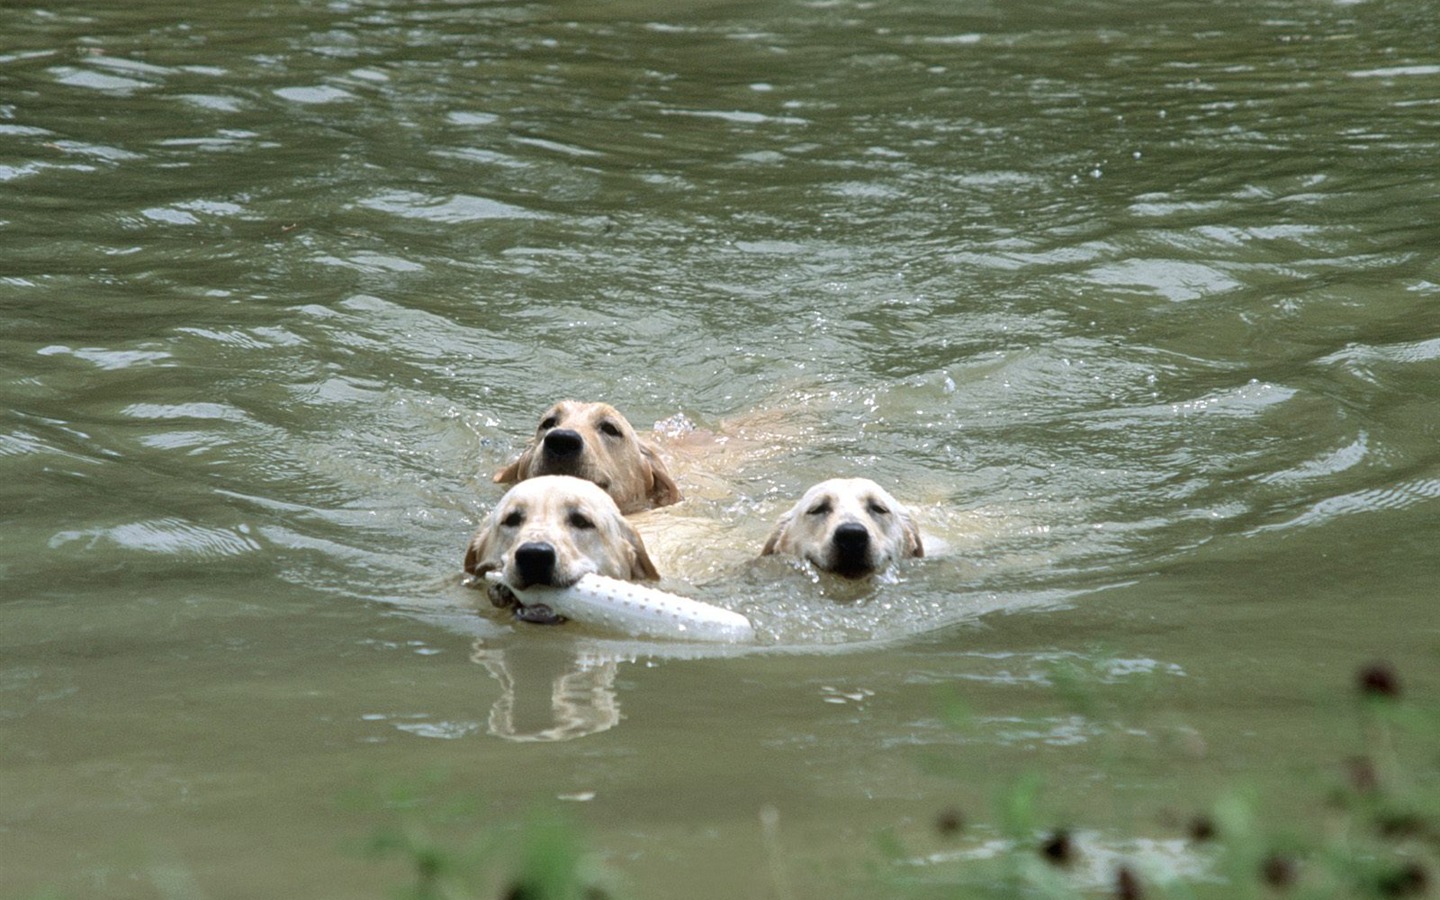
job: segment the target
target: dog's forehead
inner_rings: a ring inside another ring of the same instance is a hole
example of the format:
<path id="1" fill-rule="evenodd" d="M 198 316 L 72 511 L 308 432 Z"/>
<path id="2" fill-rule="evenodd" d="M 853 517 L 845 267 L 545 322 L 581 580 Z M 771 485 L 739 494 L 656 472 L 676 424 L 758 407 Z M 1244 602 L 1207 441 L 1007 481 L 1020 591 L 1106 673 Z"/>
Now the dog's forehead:
<path id="1" fill-rule="evenodd" d="M 864 508 L 874 503 L 893 508 L 895 502 L 889 494 L 875 482 L 866 478 L 837 478 L 818 483 L 809 490 L 802 502 L 812 506 L 823 501 L 829 503 L 833 506 L 853 509 Z"/>
<path id="2" fill-rule="evenodd" d="M 878 485 L 868 479 L 860 478 L 833 478 L 818 483 L 811 488 L 811 492 L 816 495 L 824 495 L 832 497 L 853 497 L 864 496 L 878 489 Z"/>
<path id="3" fill-rule="evenodd" d="M 872 482 L 868 482 L 863 492 L 866 502 L 878 502 L 888 507 L 892 507 L 898 504 L 894 498 L 883 488 Z"/>
<path id="4" fill-rule="evenodd" d="M 872 491 L 861 489 L 841 492 L 840 499 L 838 505 L 849 513 L 869 513 L 879 499 Z"/>
<path id="5" fill-rule="evenodd" d="M 504 494 L 495 508 L 496 514 L 506 514 L 517 511 L 524 512 L 533 503 L 535 491 L 525 482 L 521 482 Z"/>
<path id="6" fill-rule="evenodd" d="M 520 508 L 554 508 L 568 511 L 573 509 L 602 507 L 610 499 L 604 491 L 592 482 L 570 476 L 545 475 L 524 480 L 515 485 L 502 499 L 502 507 L 507 509 Z"/>
<path id="7" fill-rule="evenodd" d="M 805 492 L 800 501 L 800 505 L 813 506 L 822 502 L 834 503 L 837 498 L 836 493 L 833 488 L 833 482 L 827 481 L 814 485 Z"/>
<path id="8" fill-rule="evenodd" d="M 615 420 L 617 424 L 624 424 L 626 421 L 616 408 L 607 403 L 591 401 L 564 400 L 556 403 L 541 419 L 555 417 L 566 422 L 579 420 L 595 425 L 607 417 Z"/>
<path id="9" fill-rule="evenodd" d="M 576 513 L 583 513 L 593 516 L 600 516 L 604 514 L 604 507 L 596 501 L 594 497 L 577 494 L 566 494 L 566 495 L 555 498 L 554 509 L 563 516 L 568 517 Z"/>
<path id="10" fill-rule="evenodd" d="M 554 419 L 558 420 L 567 417 L 569 410 L 572 405 L 572 401 L 559 401 L 544 411 L 538 419 L 542 429 L 548 421 Z"/>
<path id="11" fill-rule="evenodd" d="M 592 424 L 598 424 L 605 419 L 622 428 L 628 425 L 628 420 L 614 407 L 605 403 L 592 403 L 587 405 L 586 413 L 589 420 Z"/>

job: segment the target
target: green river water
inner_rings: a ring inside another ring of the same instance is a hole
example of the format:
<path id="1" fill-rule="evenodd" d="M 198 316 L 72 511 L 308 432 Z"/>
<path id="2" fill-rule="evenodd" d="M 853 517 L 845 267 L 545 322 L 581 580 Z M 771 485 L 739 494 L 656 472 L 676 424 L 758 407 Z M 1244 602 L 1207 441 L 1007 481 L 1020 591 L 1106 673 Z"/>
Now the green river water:
<path id="1" fill-rule="evenodd" d="M 1006 844 L 996 798 L 1019 779 L 1039 778 L 1039 824 L 1070 827 L 1085 850 L 1072 882 L 1103 889 L 1118 858 L 1151 872 L 1218 878 L 1178 824 L 1238 786 L 1254 790 L 1273 820 L 1303 828 L 1358 740 L 1350 683 L 1359 665 L 1388 659 L 1413 697 L 1433 697 L 1440 675 L 1440 17 L 1424 0 L 609 2 L 19 2 L 0 6 L 0 887 L 4 897 L 373 898 L 410 883 L 404 859 L 369 859 L 362 846 L 400 812 L 431 823 L 453 802 L 473 803 L 444 840 L 507 836 L 537 811 L 558 808 L 627 895 L 642 897 L 892 897 L 895 877 L 943 881 Z M 459 579 L 464 541 L 501 492 L 488 477 L 521 449 L 545 406 L 562 397 L 610 400 L 642 430 L 681 415 L 704 430 L 767 421 L 769 451 L 698 482 L 680 513 L 698 531 L 664 585 L 750 614 L 762 640 L 742 650 L 628 641 L 574 627 L 515 626 Z M 942 547 L 869 586 L 839 585 L 755 554 L 773 520 L 814 480 L 838 474 L 872 476 L 911 506 Z M 955 808 L 969 823 L 958 836 L 936 835 L 935 816 Z M 423 795 L 406 804 L 383 799 L 399 783 Z"/>

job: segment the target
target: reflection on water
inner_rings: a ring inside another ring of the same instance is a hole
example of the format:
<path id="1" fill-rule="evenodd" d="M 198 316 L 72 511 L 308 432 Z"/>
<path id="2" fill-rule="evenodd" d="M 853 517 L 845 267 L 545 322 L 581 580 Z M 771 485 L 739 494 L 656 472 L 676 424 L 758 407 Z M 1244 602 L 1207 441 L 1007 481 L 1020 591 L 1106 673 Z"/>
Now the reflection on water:
<path id="1" fill-rule="evenodd" d="M 789 849 L 816 864 L 816 897 L 850 890 L 834 860 L 863 857 L 872 836 L 934 800 L 1030 767 L 1066 773 L 1054 789 L 1081 820 L 1152 834 L 1154 806 L 1242 771 L 1290 803 L 1295 759 L 1345 750 L 1322 689 L 1357 658 L 1393 657 L 1432 682 L 1433 541 L 1440 488 L 1438 17 L 1422 2 L 1113 3 L 556 3 L 301 2 L 279 10 L 223 0 L 196 9 L 146 2 L 8 8 L 0 52 L 0 527 L 0 795 L 4 894 L 121 895 L 155 868 L 112 848 L 126 834 L 191 868 L 200 892 L 357 897 L 375 884 L 335 855 L 329 802 L 368 772 L 451 767 L 513 809 L 535 796 L 585 795 L 597 845 L 632 864 L 643 895 L 668 896 L 703 882 L 750 894 L 755 809 L 782 810 Z M 563 396 L 610 400 L 643 429 L 655 420 L 717 430 L 749 416 L 764 450 L 721 472 L 693 471 L 691 499 L 670 523 L 666 588 L 745 612 L 762 640 L 733 652 L 639 645 L 576 628 L 540 633 L 496 619 L 457 578 L 465 538 L 499 494 L 489 475 L 519 450 L 541 409 Z M 809 483 L 844 474 L 876 478 L 949 548 L 860 587 L 756 555 L 772 522 Z M 1093 679 L 1102 700 L 1148 684 L 1145 707 L 1058 708 L 1043 667 L 1054 658 L 1152 660 L 1152 669 Z M 940 745 L 964 751 L 953 782 L 927 775 L 908 751 Z M 947 688 L 972 708 L 973 740 L 960 740 L 935 710 Z M 1203 762 L 1144 736 L 1184 731 L 1203 736 Z M 1106 786 L 1126 783 L 1135 815 L 1117 814 Z"/>
<path id="2" fill-rule="evenodd" d="M 488 720 L 489 733 L 507 740 L 521 742 L 565 741 L 606 731 L 619 723 L 621 717 L 618 697 L 614 689 L 617 661 L 609 658 L 573 654 L 564 650 L 548 653 L 535 646 L 513 646 L 507 649 L 490 649 L 477 641 L 471 658 L 499 683 L 501 694 L 491 708 Z"/>

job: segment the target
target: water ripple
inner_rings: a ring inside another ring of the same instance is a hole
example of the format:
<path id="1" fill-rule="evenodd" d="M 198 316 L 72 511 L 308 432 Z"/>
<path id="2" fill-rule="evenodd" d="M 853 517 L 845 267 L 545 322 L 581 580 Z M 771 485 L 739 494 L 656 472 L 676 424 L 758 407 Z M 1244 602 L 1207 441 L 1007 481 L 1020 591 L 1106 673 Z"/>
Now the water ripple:
<path id="1" fill-rule="evenodd" d="M 1264 525 L 1256 528 L 1251 533 L 1259 533 L 1320 525 L 1335 518 L 1357 514 L 1401 510 L 1423 503 L 1440 499 L 1440 478 L 1425 478 L 1421 477 L 1375 488 L 1368 488 L 1322 499 L 1310 505 L 1297 515 L 1283 522 Z"/>
<path id="2" fill-rule="evenodd" d="M 1440 361 L 1440 338 L 1381 345 L 1352 344 L 1317 361 L 1320 365 L 1337 365 L 1369 381 L 1378 383 L 1382 377 L 1376 371 L 1379 367 L 1412 366 Z"/>
<path id="3" fill-rule="evenodd" d="M 99 543 L 109 543 L 124 549 L 171 556 L 213 558 L 237 556 L 259 551 L 262 545 L 250 534 L 249 526 L 241 525 L 231 529 L 202 525 L 174 517 L 125 523 L 113 526 L 57 532 L 48 543 L 52 550 L 66 549 L 69 544 L 82 543 L 85 550 L 93 550 Z"/>
<path id="4" fill-rule="evenodd" d="M 359 206 L 408 218 L 417 218 L 440 223 L 460 223 L 509 218 L 536 218 L 539 213 L 489 198 L 460 194 L 439 198 L 408 191 L 387 191 L 373 197 L 359 201 Z"/>
<path id="5" fill-rule="evenodd" d="M 1365 462 L 1371 451 L 1369 435 L 1362 431 L 1356 439 L 1345 446 L 1306 461 L 1292 468 L 1262 475 L 1259 480 L 1264 483 L 1280 483 L 1301 482 L 1338 475 Z"/>
<path id="6" fill-rule="evenodd" d="M 174 358 L 170 352 L 162 350 L 119 350 L 96 347 L 84 347 L 74 348 L 63 345 L 49 345 L 34 352 L 41 356 L 55 356 L 68 355 L 90 363 L 101 369 L 112 370 L 146 366 L 170 361 Z"/>
<path id="7" fill-rule="evenodd" d="M 151 82 L 123 76 L 94 71 L 90 69 L 66 66 L 52 68 L 51 72 L 56 82 L 63 85 L 122 95 L 152 88 L 156 86 Z"/>

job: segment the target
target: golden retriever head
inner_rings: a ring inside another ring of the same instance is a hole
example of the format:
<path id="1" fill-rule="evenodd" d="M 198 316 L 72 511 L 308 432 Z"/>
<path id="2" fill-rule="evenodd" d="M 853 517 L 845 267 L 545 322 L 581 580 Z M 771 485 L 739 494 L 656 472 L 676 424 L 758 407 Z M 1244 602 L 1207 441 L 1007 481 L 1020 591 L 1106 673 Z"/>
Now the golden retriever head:
<path id="1" fill-rule="evenodd" d="M 542 415 L 535 437 L 519 458 L 493 476 L 496 483 L 513 483 L 542 475 L 571 475 L 596 483 L 611 496 L 624 514 L 672 504 L 682 499 L 680 491 L 654 447 L 639 438 L 626 418 L 608 404 L 566 400 L 556 404 Z"/>
<path id="2" fill-rule="evenodd" d="M 536 585 L 567 587 L 591 573 L 627 580 L 655 580 L 660 578 L 637 532 L 623 517 L 614 501 L 594 483 L 569 476 L 538 476 L 515 485 L 502 498 L 469 543 L 464 561 L 464 571 L 478 577 L 498 569 L 507 584 L 522 589 Z M 498 606 L 518 606 L 513 593 L 499 585 L 490 585 L 490 599 Z"/>
<path id="3" fill-rule="evenodd" d="M 907 509 L 876 483 L 864 478 L 826 480 L 811 487 L 796 505 L 781 517 L 762 551 L 762 555 L 781 553 L 806 559 L 820 569 L 852 578 L 864 577 L 882 571 L 899 558 L 924 556 L 920 534 Z"/>

